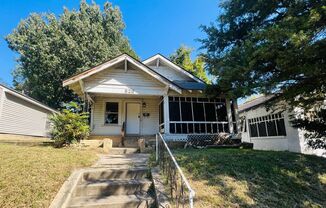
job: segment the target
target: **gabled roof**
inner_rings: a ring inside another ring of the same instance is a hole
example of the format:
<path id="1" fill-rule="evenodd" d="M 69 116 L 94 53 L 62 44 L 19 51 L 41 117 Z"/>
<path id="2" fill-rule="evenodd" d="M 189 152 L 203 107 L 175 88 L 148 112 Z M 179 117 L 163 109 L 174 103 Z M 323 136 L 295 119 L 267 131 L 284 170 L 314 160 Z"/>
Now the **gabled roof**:
<path id="1" fill-rule="evenodd" d="M 263 104 L 275 97 L 274 95 L 264 95 L 260 96 L 252 100 L 246 102 L 241 105 L 239 105 L 238 110 L 240 112 L 247 111 L 255 107 L 258 107 Z"/>
<path id="2" fill-rule="evenodd" d="M 158 60 L 162 61 L 173 69 L 189 77 L 197 82 L 204 83 L 205 85 L 205 82 L 203 80 L 191 73 L 174 63 L 167 58 L 161 54 L 157 54 L 149 58 L 142 61 L 143 63 L 147 65 L 149 63 L 157 59 L 160 59 Z"/>
<path id="3" fill-rule="evenodd" d="M 77 82 L 99 72 L 100 72 L 118 63 L 125 60 L 133 64 L 162 83 L 168 86 L 172 89 L 179 93 L 181 93 L 181 88 L 163 76 L 152 69 L 141 62 L 135 59 L 129 55 L 125 53 L 94 67 L 78 74 L 63 81 L 63 86 L 67 86 Z"/>
<path id="4" fill-rule="evenodd" d="M 0 84 L 0 88 L 1 87 L 5 89 L 4 92 L 20 98 L 24 100 L 37 106 L 52 112 L 53 113 L 58 113 L 58 111 L 38 101 L 30 97 L 15 90 L 5 86 L 5 85 Z"/>

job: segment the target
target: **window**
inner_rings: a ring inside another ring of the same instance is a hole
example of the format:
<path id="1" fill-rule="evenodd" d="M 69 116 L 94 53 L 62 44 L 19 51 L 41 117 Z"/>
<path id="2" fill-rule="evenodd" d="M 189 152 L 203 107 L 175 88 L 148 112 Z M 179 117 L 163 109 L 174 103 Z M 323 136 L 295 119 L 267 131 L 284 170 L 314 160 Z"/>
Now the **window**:
<path id="1" fill-rule="evenodd" d="M 169 110 L 170 120 L 173 121 L 180 121 L 180 110 L 179 101 L 173 101 L 171 102 L 170 100 L 169 105 Z"/>
<path id="2" fill-rule="evenodd" d="M 186 97 L 171 97 L 170 95 L 169 100 L 170 133 L 181 134 L 192 133 L 207 134 L 223 132 L 229 132 L 229 127 L 226 109 L 225 99 L 220 98 L 210 99 L 206 98 Z"/>
<path id="3" fill-rule="evenodd" d="M 284 116 L 280 113 L 276 114 L 274 114 L 266 116 L 259 117 L 251 119 L 248 119 L 249 124 L 250 136 L 251 137 L 260 137 L 281 136 L 286 136 L 286 132 L 284 120 Z"/>
<path id="4" fill-rule="evenodd" d="M 181 109 L 182 121 L 193 121 L 192 114 L 192 110 L 191 103 L 189 102 L 181 102 Z"/>
<path id="5" fill-rule="evenodd" d="M 105 124 L 118 124 L 119 110 L 119 103 L 117 102 L 108 102 L 106 103 L 105 112 Z"/>
<path id="6" fill-rule="evenodd" d="M 193 107 L 194 119 L 196 121 L 205 121 L 204 108 L 204 107 L 203 103 L 193 103 Z"/>

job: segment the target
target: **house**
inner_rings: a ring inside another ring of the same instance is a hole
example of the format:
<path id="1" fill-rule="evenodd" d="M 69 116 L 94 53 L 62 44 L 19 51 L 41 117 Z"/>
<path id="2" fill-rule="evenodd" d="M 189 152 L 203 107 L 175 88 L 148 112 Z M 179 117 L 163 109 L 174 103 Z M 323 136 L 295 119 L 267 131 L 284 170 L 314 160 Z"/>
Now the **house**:
<path id="1" fill-rule="evenodd" d="M 266 102 L 271 102 L 274 97 L 270 95 L 268 96 L 260 96 L 239 106 L 239 117 L 240 121 L 242 142 L 249 142 L 254 144 L 254 149 L 262 150 L 288 151 L 308 154 L 325 155 L 326 151 L 321 149 L 314 150 L 306 144 L 304 133 L 305 134 L 304 130 L 292 127 L 290 121 L 292 116 L 295 116 L 299 109 L 292 111 L 287 110 L 282 112 L 277 106 L 282 105 L 287 105 L 284 103 L 279 103 L 272 109 L 267 110 L 265 106 Z"/>
<path id="2" fill-rule="evenodd" d="M 211 99 L 206 97 L 204 93 L 206 85 L 202 80 L 173 63 L 165 57 L 159 54 L 151 57 L 141 62 L 126 54 L 122 54 L 117 57 L 74 76 L 64 81 L 62 85 L 68 87 L 87 103 L 90 114 L 91 138 L 111 138 L 115 146 L 121 142 L 121 132 L 123 131 L 128 136 L 152 136 L 159 132 L 164 133 L 165 139 L 178 140 L 185 140 L 188 134 L 215 134 L 219 132 L 233 132 L 235 119 L 236 107 L 236 103 L 222 96 Z"/>
<path id="3" fill-rule="evenodd" d="M 0 137 L 2 136 L 7 138 L 9 134 L 30 136 L 47 137 L 49 136 L 49 121 L 48 119 L 51 114 L 55 113 L 57 111 L 41 103 L 36 100 L 16 91 L 5 86 L 0 84 Z"/>

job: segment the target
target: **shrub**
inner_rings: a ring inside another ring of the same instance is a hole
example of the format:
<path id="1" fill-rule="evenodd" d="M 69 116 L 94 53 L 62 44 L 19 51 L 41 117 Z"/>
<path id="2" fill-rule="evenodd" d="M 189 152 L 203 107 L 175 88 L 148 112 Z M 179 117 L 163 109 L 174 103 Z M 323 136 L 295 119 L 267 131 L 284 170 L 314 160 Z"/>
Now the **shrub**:
<path id="1" fill-rule="evenodd" d="M 71 102 L 64 107 L 67 107 L 59 113 L 52 115 L 50 119 L 53 125 L 51 131 L 52 139 L 54 139 L 56 147 L 61 147 L 70 144 L 74 142 L 78 142 L 83 139 L 88 138 L 90 130 L 88 123 L 88 113 L 82 112 L 81 108 L 76 102 Z"/>

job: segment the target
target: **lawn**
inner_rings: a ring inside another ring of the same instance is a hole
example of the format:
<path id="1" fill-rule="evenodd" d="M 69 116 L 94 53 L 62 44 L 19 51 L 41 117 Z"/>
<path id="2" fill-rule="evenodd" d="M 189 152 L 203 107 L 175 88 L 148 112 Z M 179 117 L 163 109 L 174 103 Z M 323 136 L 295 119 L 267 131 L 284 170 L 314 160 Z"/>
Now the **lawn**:
<path id="1" fill-rule="evenodd" d="M 200 150 L 190 149 L 175 151 L 176 158 L 190 180 L 191 185 L 196 192 L 195 207 L 326 207 L 326 159 L 319 157 L 286 152 L 258 151 L 250 150 L 228 149 L 204 149 Z"/>
<path id="2" fill-rule="evenodd" d="M 48 207 L 63 183 L 74 169 L 91 165 L 97 158 L 95 152 L 73 149 L 72 148 L 58 149 L 48 146 L 19 146 L 11 144 L 0 144 L 0 207 Z"/>

